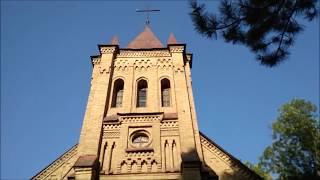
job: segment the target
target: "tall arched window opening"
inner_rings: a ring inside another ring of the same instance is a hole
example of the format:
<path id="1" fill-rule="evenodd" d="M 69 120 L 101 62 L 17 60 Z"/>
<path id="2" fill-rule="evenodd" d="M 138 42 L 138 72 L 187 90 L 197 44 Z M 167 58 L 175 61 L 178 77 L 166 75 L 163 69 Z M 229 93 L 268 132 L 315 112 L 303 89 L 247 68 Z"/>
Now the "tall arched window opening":
<path id="1" fill-rule="evenodd" d="M 146 107 L 147 101 L 147 87 L 148 89 L 147 81 L 145 80 L 141 80 L 138 82 L 137 91 L 137 107 Z"/>
<path id="2" fill-rule="evenodd" d="M 170 82 L 169 80 L 165 78 L 166 79 L 162 79 L 161 82 L 161 101 L 162 107 L 169 107 L 171 105 L 170 102 L 171 99 L 170 94 Z"/>
<path id="3" fill-rule="evenodd" d="M 115 107 L 122 107 L 123 97 L 124 81 L 122 79 L 117 79 L 114 83 L 113 92 L 112 101 L 112 105 L 110 106 Z"/>

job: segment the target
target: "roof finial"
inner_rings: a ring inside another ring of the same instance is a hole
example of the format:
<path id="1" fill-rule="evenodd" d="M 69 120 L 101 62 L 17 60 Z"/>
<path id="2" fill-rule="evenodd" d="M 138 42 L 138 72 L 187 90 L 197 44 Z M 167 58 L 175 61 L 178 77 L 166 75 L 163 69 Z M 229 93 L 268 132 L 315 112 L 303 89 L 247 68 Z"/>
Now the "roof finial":
<path id="1" fill-rule="evenodd" d="M 149 25 L 150 23 L 150 18 L 149 13 L 152 12 L 156 12 L 161 10 L 157 9 L 149 9 L 148 7 L 145 9 L 136 9 L 136 12 L 142 12 L 146 13 L 146 25 Z"/>

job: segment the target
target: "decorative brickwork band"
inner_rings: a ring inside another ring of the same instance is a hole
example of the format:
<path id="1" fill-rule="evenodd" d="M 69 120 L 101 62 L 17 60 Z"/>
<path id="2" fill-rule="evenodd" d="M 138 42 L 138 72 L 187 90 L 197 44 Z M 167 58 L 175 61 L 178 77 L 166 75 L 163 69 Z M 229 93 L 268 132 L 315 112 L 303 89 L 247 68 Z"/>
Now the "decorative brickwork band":
<path id="1" fill-rule="evenodd" d="M 117 57 L 171 57 L 171 56 L 170 52 L 166 49 L 162 50 L 158 50 L 148 51 L 140 51 L 124 50 L 120 50 L 120 54 L 117 55 Z"/>
<path id="2" fill-rule="evenodd" d="M 179 46 L 171 45 L 173 46 L 169 46 L 170 52 L 173 53 L 180 53 L 184 52 L 185 48 L 185 46 Z"/>
<path id="3" fill-rule="evenodd" d="M 116 50 L 116 46 L 112 46 L 114 47 L 100 47 L 100 53 L 103 54 L 111 54 L 115 52 Z"/>

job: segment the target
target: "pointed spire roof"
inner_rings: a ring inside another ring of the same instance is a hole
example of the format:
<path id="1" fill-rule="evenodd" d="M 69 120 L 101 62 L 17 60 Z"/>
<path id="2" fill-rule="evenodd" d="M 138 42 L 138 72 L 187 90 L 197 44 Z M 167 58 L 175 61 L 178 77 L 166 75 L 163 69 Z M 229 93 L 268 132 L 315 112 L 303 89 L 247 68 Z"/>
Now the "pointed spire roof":
<path id="1" fill-rule="evenodd" d="M 119 40 L 117 36 L 113 36 L 110 43 L 112 45 L 119 45 Z"/>
<path id="2" fill-rule="evenodd" d="M 170 33 L 167 43 L 168 44 L 178 44 L 176 39 L 173 33 Z"/>
<path id="3" fill-rule="evenodd" d="M 159 39 L 156 37 L 148 25 L 146 25 L 143 32 L 140 33 L 134 40 L 129 43 L 127 48 L 136 49 L 140 49 L 157 48 L 162 48 L 163 46 Z"/>

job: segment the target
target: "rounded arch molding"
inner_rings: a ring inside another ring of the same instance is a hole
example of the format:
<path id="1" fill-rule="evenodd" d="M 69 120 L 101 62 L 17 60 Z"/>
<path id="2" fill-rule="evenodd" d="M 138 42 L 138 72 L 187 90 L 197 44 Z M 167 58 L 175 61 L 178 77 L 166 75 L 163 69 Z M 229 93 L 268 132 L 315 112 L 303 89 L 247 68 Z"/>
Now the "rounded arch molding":
<path id="1" fill-rule="evenodd" d="M 125 83 L 126 79 L 124 76 L 116 76 L 112 78 L 112 82 L 113 84 L 116 80 L 120 79 L 124 81 Z"/>
<path id="2" fill-rule="evenodd" d="M 161 83 L 162 80 L 167 79 L 170 83 L 171 85 L 172 81 L 172 77 L 168 75 L 163 75 L 159 77 L 158 81 Z"/>
<path id="3" fill-rule="evenodd" d="M 137 80 L 135 82 L 137 83 L 142 80 L 145 80 L 148 84 L 149 82 L 148 78 L 144 77 L 145 76 L 141 76 L 135 79 Z"/>

